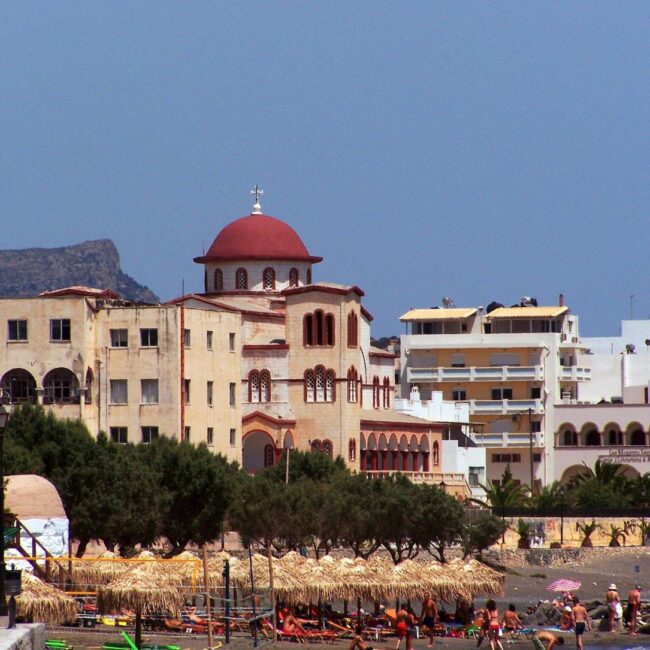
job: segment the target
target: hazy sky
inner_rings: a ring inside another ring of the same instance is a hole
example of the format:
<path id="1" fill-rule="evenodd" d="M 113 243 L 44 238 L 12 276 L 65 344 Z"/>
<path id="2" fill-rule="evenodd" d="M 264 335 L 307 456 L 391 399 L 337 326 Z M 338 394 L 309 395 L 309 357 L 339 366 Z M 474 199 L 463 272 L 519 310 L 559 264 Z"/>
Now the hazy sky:
<path id="1" fill-rule="evenodd" d="M 632 293 L 635 318 L 650 316 L 649 246 L 650 164 L 650 2 L 280 2 L 115 2 L 5 2 L 0 31 L 0 179 L 1 248 L 55 247 L 111 237 L 120 252 L 123 270 L 165 299 L 202 288 L 203 268 L 193 263 L 226 223 L 251 212 L 250 187 L 258 182 L 264 189 L 263 212 L 284 219 L 298 231 L 311 253 L 326 258 L 315 268 L 314 279 L 357 284 L 367 293 L 363 303 L 375 316 L 375 336 L 403 332 L 398 316 L 411 307 L 435 306 L 447 295 L 459 306 L 517 302 L 522 295 L 536 296 L 540 304 L 555 304 L 560 291 L 580 320 L 583 335 L 617 334 L 620 319 L 629 317 Z"/>

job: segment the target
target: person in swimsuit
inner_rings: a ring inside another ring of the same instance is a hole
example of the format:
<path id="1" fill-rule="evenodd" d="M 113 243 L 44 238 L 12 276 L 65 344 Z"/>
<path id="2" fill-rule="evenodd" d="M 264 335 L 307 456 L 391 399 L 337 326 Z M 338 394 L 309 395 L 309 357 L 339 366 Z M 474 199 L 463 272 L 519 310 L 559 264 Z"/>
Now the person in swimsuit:
<path id="1" fill-rule="evenodd" d="M 292 612 L 291 611 L 284 617 L 282 631 L 288 634 L 306 634 L 307 632 Z"/>
<path id="2" fill-rule="evenodd" d="M 436 602 L 431 598 L 429 593 L 426 592 L 423 599 L 420 620 L 422 626 L 427 628 L 427 632 L 429 639 L 428 648 L 432 647 L 434 638 L 435 625 L 439 622 L 439 616 Z"/>
<path id="3" fill-rule="evenodd" d="M 516 613 L 516 609 L 515 605 L 511 603 L 508 609 L 504 614 L 503 621 L 503 626 L 505 630 L 511 632 L 515 630 L 523 628 L 523 624 Z"/>
<path id="4" fill-rule="evenodd" d="M 608 619 L 609 631 L 613 633 L 620 601 L 620 597 L 618 593 L 616 583 L 611 583 L 606 594 L 606 599 L 608 610 Z"/>
<path id="5" fill-rule="evenodd" d="M 636 585 L 634 589 L 629 592 L 628 599 L 628 609 L 630 617 L 630 635 L 635 636 L 637 635 L 637 620 L 639 607 L 641 602 L 640 585 Z"/>
<path id="6" fill-rule="evenodd" d="M 486 602 L 486 607 L 488 615 L 489 624 L 488 631 L 488 637 L 491 650 L 495 650 L 498 648 L 504 650 L 499 638 L 501 630 L 499 612 L 495 601 L 491 599 Z"/>
<path id="7" fill-rule="evenodd" d="M 415 623 L 415 617 L 409 612 L 406 604 L 402 604 L 400 609 L 397 613 L 396 618 L 396 633 L 398 638 L 395 650 L 399 650 L 402 638 L 406 638 L 406 650 L 412 650 L 412 639 L 413 635 L 411 631 L 412 627 Z"/>
<path id="8" fill-rule="evenodd" d="M 552 650 L 557 645 L 564 645 L 564 638 L 555 635 L 548 631 L 543 630 L 535 633 L 532 640 L 535 650 Z"/>
<path id="9" fill-rule="evenodd" d="M 578 650 L 583 650 L 582 637 L 586 627 L 591 631 L 591 623 L 587 611 L 584 606 L 580 604 L 578 596 L 573 596 L 573 603 L 574 603 L 572 612 L 575 625 L 576 645 Z"/>
<path id="10" fill-rule="evenodd" d="M 349 650 L 373 650 L 373 647 L 367 644 L 362 635 L 363 635 L 364 627 L 361 625 L 357 625 L 355 628 L 355 635 L 349 648 Z"/>
<path id="11" fill-rule="evenodd" d="M 564 631 L 573 629 L 573 625 L 574 623 L 573 618 L 572 607 L 568 606 L 563 608 L 561 616 L 559 622 L 559 628 Z"/>
<path id="12" fill-rule="evenodd" d="M 477 642 L 477 648 L 480 647 L 484 639 L 488 636 L 489 624 L 489 614 L 487 609 L 482 609 L 477 612 L 477 617 L 474 622 L 475 626 L 479 627 L 479 630 Z"/>

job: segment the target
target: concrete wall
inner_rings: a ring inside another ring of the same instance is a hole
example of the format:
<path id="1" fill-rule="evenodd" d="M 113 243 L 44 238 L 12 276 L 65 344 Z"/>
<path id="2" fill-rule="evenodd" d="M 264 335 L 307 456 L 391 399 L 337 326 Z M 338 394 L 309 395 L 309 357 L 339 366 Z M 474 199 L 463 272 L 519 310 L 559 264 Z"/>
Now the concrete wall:
<path id="1" fill-rule="evenodd" d="M 16 628 L 12 629 L 5 629 L 7 624 L 7 619 L 0 616 L 0 650 L 44 650 L 45 646 L 45 624 L 17 624 Z"/>

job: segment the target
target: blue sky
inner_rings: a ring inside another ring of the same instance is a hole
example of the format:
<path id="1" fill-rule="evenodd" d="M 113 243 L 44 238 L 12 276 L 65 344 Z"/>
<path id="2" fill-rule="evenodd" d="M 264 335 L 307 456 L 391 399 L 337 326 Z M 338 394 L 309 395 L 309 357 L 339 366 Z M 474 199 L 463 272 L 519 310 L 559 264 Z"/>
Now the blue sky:
<path id="1" fill-rule="evenodd" d="M 192 262 L 226 223 L 251 211 L 250 187 L 258 182 L 264 189 L 263 211 L 287 221 L 299 232 L 311 253 L 326 258 L 315 270 L 315 279 L 358 284 L 366 291 L 365 304 L 375 316 L 375 336 L 402 332 L 398 316 L 411 307 L 436 305 L 447 295 L 459 306 L 518 301 L 521 295 L 535 295 L 541 304 L 554 304 L 560 291 L 580 318 L 583 335 L 617 334 L 620 319 L 630 316 L 630 294 L 637 319 L 650 316 L 648 279 L 650 134 L 650 2 L 467 2 L 132 2 L 4 2 L 0 52 L 3 98 L 0 104 L 1 248 L 53 247 L 110 237 L 117 245 L 124 270 L 164 299 L 202 288 L 202 269 Z"/>

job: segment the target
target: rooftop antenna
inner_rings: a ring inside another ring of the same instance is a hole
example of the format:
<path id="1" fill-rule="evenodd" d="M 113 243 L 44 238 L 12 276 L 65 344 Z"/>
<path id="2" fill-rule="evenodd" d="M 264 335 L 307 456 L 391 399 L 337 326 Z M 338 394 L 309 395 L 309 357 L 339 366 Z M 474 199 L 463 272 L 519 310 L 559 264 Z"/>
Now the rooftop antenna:
<path id="1" fill-rule="evenodd" d="M 633 316 L 634 300 L 635 295 L 631 293 L 630 298 L 630 320 L 633 320 L 634 318 Z"/>
<path id="2" fill-rule="evenodd" d="M 443 297 L 442 301 L 444 308 L 450 309 L 451 308 L 455 308 L 454 300 L 451 298 L 447 297 Z"/>
<path id="3" fill-rule="evenodd" d="M 257 183 L 254 188 L 249 193 L 255 197 L 255 202 L 251 214 L 254 215 L 262 214 L 261 206 L 260 202 L 260 198 L 264 193 Z"/>

